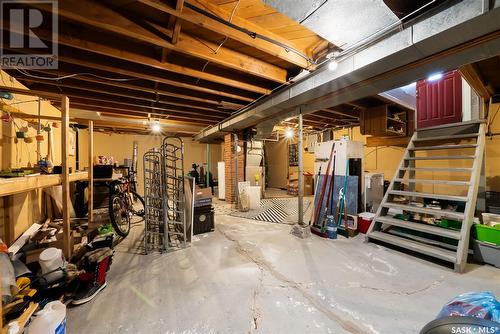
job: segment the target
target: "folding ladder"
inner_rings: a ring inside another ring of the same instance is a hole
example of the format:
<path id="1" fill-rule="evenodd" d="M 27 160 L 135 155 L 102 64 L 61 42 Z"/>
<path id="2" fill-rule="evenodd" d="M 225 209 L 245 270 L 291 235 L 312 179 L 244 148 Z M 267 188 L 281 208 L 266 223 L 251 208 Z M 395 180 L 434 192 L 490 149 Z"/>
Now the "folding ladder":
<path id="1" fill-rule="evenodd" d="M 367 234 L 367 241 L 377 240 L 452 263 L 457 272 L 464 272 L 468 256 L 470 232 L 475 213 L 485 147 L 485 125 L 482 120 L 465 122 L 423 129 L 414 133 Z M 464 210 L 452 210 L 422 205 L 423 198 L 445 201 L 463 206 Z M 432 224 L 442 218 L 461 222 L 461 228 L 449 229 Z M 425 216 L 428 224 L 403 219 L 407 213 Z M 389 210 L 403 212 L 403 216 L 395 217 Z M 439 162 L 449 163 L 445 166 L 435 166 Z M 446 180 L 441 173 L 453 175 Z M 447 187 L 452 187 L 453 191 L 443 191 Z M 457 155 L 457 151 L 470 153 Z M 432 177 L 421 177 L 426 174 Z"/>

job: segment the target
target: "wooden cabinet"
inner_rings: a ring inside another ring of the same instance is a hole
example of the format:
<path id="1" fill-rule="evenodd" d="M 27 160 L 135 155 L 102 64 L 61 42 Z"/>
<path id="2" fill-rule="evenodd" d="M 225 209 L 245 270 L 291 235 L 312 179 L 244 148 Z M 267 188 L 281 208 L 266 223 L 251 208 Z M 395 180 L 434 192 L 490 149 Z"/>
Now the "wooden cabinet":
<path id="1" fill-rule="evenodd" d="M 388 104 L 384 104 L 376 107 L 368 108 L 362 111 L 360 119 L 360 126 L 361 134 L 366 135 L 370 135 L 380 137 L 392 137 L 396 136 L 405 137 L 412 131 L 413 125 L 413 111 L 394 105 Z"/>

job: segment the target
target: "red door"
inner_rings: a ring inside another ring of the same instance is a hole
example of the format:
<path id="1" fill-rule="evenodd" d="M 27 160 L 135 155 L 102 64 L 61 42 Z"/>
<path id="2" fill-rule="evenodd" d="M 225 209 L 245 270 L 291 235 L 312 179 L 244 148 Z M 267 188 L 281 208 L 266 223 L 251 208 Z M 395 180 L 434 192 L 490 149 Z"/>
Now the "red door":
<path id="1" fill-rule="evenodd" d="M 454 123 L 458 123 L 462 121 L 462 87 L 461 76 L 458 71 L 452 71 L 444 74 L 439 80 L 432 81 L 426 80 L 421 80 L 417 82 L 416 103 L 417 101 L 417 128 L 420 129 L 433 126 Z"/>

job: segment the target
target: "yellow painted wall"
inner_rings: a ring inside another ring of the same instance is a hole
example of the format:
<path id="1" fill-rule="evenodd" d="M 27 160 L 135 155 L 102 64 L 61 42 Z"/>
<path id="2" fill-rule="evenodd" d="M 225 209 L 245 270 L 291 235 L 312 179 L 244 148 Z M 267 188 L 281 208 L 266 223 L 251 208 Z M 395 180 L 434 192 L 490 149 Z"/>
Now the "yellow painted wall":
<path id="1" fill-rule="evenodd" d="M 18 236 L 34 222 L 38 222 L 42 219 L 41 202 L 41 196 L 42 192 L 38 190 L 30 193 L 19 194 L 0 199 L 0 238 L 3 237 L 4 225 L 8 219 L 15 224 L 15 235 Z M 36 153 L 37 145 L 35 140 L 31 143 L 26 143 L 21 139 L 16 144 L 15 139 L 16 124 L 19 127 L 26 126 L 27 122 L 19 118 L 14 117 L 15 124 L 2 122 L 0 129 L 0 134 L 2 138 L 0 145 L 1 169 L 25 167 L 36 164 Z M 14 99 L 1 101 L 16 108 L 21 112 L 36 115 L 38 111 L 37 97 L 14 94 Z M 59 128 L 52 128 L 53 139 L 52 143 L 53 151 L 53 163 L 58 166 L 61 162 L 61 132 Z M 0 71 L 0 81 L 3 86 L 25 89 L 26 87 L 3 71 Z M 60 116 L 60 111 L 46 101 L 42 101 L 41 108 L 42 115 L 51 116 Z M 47 133 L 44 132 L 45 141 L 42 143 L 40 152 L 42 157 L 47 155 Z M 36 134 L 36 128 L 29 127 L 29 136 L 34 137 Z M 70 156 L 70 164 L 74 169 L 75 158 Z M 42 124 L 51 124 L 53 121 L 42 121 Z"/>
<path id="2" fill-rule="evenodd" d="M 138 146 L 138 187 L 141 194 L 143 193 L 143 156 L 146 151 L 154 147 L 159 147 L 161 144 L 162 137 L 153 135 L 142 135 L 118 134 L 94 132 L 94 156 L 104 155 L 109 157 L 112 156 L 118 165 L 123 164 L 125 158 L 132 158 L 133 143 L 137 140 Z M 206 163 L 206 144 L 197 143 L 190 138 L 183 138 L 185 147 L 184 158 L 184 168 L 185 174 L 191 170 L 191 164 L 195 163 L 199 165 Z M 80 160 L 81 166 L 86 166 L 88 159 L 88 131 L 80 130 Z M 217 164 L 221 155 L 221 146 L 213 143 L 210 147 L 211 154 L 210 169 L 216 179 L 217 176 Z"/>
<path id="3" fill-rule="evenodd" d="M 486 186 L 487 190 L 496 191 L 500 191 L 500 104 L 490 105 L 489 120 L 490 124 L 490 131 L 499 135 L 486 138 L 486 158 L 485 162 Z M 390 180 L 394 175 L 395 171 L 401 160 L 404 150 L 402 147 L 393 147 L 386 146 L 382 147 L 365 147 L 364 172 L 383 172 L 386 179 Z M 469 173 L 457 173 L 427 172 L 417 174 L 417 178 L 427 179 L 456 180 L 467 180 L 471 177 Z M 459 194 L 464 195 L 467 189 L 454 186 L 438 185 L 424 185 L 418 189 L 427 192 L 437 192 L 445 194 Z M 457 161 L 450 160 L 448 161 L 440 161 L 426 162 L 426 167 L 455 168 L 460 168 L 471 167 L 472 161 L 461 160 Z M 358 127 L 351 130 L 343 130 L 335 132 L 335 139 L 339 139 L 343 135 L 348 135 L 354 140 L 358 140 L 366 143 L 366 136 L 361 135 Z M 434 151 L 427 155 L 473 155 L 473 149 L 465 149 L 461 150 L 448 150 Z M 497 113 L 496 117 L 493 116 Z"/>
<path id="4" fill-rule="evenodd" d="M 267 163 L 268 167 L 267 174 L 268 180 L 268 187 L 273 188 L 286 188 L 288 183 L 288 176 L 292 173 L 298 172 L 298 167 L 288 167 L 288 144 L 298 142 L 295 140 L 291 141 L 286 139 L 282 139 L 277 142 L 268 141 L 265 143 Z M 303 155 L 304 171 L 307 172 L 314 173 L 314 154 L 303 150 Z"/>
<path id="5" fill-rule="evenodd" d="M 490 106 L 490 131 L 499 135 L 486 138 L 486 184 L 487 190 L 500 191 L 500 103 Z M 364 172 L 383 172 L 386 180 L 392 180 L 396 169 L 399 165 L 405 149 L 402 147 L 383 146 L 379 147 L 365 147 L 363 166 Z M 268 158 L 269 169 L 270 187 L 286 188 L 287 176 L 287 143 L 285 139 L 278 142 L 265 142 L 270 158 Z M 417 174 L 417 178 L 427 179 L 456 180 L 469 180 L 470 174 L 466 173 L 455 173 L 428 172 Z M 442 185 L 423 185 L 419 187 L 420 191 L 448 194 L 465 194 L 466 188 Z M 345 134 L 353 140 L 361 141 L 366 144 L 367 136 L 361 135 L 359 127 L 351 129 L 341 130 L 334 132 L 334 138 L 339 139 Z M 471 161 L 443 161 L 427 162 L 425 166 L 450 168 L 471 167 Z M 468 149 L 457 151 L 434 151 L 429 155 L 472 155 L 474 150 Z M 310 153 L 304 153 L 304 170 L 313 172 L 314 155 Z"/>

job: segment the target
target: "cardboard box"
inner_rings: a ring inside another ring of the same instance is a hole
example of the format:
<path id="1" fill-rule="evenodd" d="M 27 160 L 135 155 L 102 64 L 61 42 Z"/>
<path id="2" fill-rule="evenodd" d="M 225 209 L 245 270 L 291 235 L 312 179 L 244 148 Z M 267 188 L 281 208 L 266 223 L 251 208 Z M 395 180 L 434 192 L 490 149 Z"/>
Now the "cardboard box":
<path id="1" fill-rule="evenodd" d="M 211 206 L 212 204 L 212 194 L 211 189 L 210 187 L 206 188 L 201 188 L 197 186 L 196 185 L 195 191 L 194 206 L 196 207 L 207 206 Z"/>

